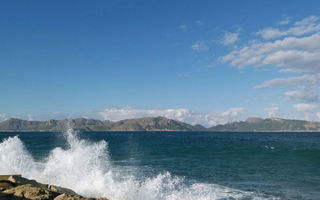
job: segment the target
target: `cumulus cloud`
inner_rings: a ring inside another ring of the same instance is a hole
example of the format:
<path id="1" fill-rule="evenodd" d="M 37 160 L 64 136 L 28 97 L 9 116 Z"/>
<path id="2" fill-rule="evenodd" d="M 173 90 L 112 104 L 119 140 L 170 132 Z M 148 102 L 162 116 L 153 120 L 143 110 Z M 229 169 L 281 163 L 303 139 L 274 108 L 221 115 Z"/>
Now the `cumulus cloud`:
<path id="1" fill-rule="evenodd" d="M 225 46 L 230 45 L 231 45 L 235 43 L 235 42 L 239 40 L 238 36 L 240 35 L 238 33 L 226 32 L 225 31 L 223 38 L 221 42 L 223 43 L 221 44 L 227 45 Z"/>
<path id="2" fill-rule="evenodd" d="M 276 104 L 272 104 L 268 106 L 265 108 L 265 110 L 268 114 L 268 117 L 274 117 L 278 115 L 279 111 L 279 106 Z"/>
<path id="3" fill-rule="evenodd" d="M 306 120 L 314 120 L 316 118 L 316 114 L 315 110 L 319 107 L 315 104 L 300 103 L 298 104 L 293 105 L 294 109 Z"/>
<path id="4" fill-rule="evenodd" d="M 127 107 L 123 108 L 107 108 L 100 112 L 100 114 L 104 120 L 117 121 L 124 119 L 136 118 L 145 117 L 152 117 L 161 116 L 176 120 L 177 120 L 192 124 L 200 124 L 206 126 L 213 126 L 219 124 L 224 124 L 228 122 L 234 121 L 238 121 L 242 116 L 245 112 L 245 108 L 232 108 L 225 110 L 221 111 L 207 112 L 195 112 L 188 109 L 183 108 L 175 109 L 138 109 Z"/>
<path id="5" fill-rule="evenodd" d="M 291 99 L 293 101 L 311 102 L 317 102 L 318 100 L 318 89 L 315 87 L 311 86 L 309 87 L 303 87 L 297 90 L 289 91 L 285 92 L 285 95 Z"/>
<path id="6" fill-rule="evenodd" d="M 196 41 L 191 47 L 193 50 L 198 51 L 205 51 L 209 50 L 209 46 L 204 42 L 206 41 Z"/>
<path id="7" fill-rule="evenodd" d="M 230 63 L 232 65 L 240 68 L 250 66 L 260 67 L 267 66 L 276 66 L 280 68 L 284 71 L 290 72 L 311 73 L 320 73 L 320 33 L 317 33 L 310 36 L 299 38 L 293 37 L 289 37 L 271 42 L 255 42 L 239 49 L 234 50 L 226 56 L 222 57 L 222 61 Z"/>

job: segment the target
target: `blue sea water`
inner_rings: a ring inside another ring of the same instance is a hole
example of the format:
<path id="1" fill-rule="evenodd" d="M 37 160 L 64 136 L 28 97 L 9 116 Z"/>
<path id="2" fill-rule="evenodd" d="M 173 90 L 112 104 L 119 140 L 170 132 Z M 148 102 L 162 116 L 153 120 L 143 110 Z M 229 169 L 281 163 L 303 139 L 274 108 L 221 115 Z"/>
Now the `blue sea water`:
<path id="1" fill-rule="evenodd" d="M 68 187 L 85 196 L 106 196 L 112 200 L 125 199 L 191 199 L 221 199 L 320 199 L 320 133 L 220 133 L 198 132 L 98 132 L 76 133 L 70 130 L 66 133 L 0 133 L 0 174 L 11 173 L 19 173 L 31 178 L 44 182 Z"/>

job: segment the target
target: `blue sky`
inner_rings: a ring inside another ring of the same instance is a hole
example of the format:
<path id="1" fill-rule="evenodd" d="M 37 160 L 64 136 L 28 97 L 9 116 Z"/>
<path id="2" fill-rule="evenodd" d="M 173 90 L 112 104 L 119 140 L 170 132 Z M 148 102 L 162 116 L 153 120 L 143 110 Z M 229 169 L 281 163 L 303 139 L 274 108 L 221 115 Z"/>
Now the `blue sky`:
<path id="1" fill-rule="evenodd" d="M 0 1 L 0 121 L 13 116 L 21 118 L 43 120 L 51 118 L 78 117 L 91 117 L 101 119 L 117 120 L 127 118 L 161 115 L 191 123 L 200 123 L 208 126 L 231 121 L 242 120 L 249 116 L 294 118 L 312 120 L 319 120 L 320 114 L 318 97 L 320 77 L 320 1 L 271 1 L 254 0 L 238 1 L 101 1 L 11 1 Z"/>

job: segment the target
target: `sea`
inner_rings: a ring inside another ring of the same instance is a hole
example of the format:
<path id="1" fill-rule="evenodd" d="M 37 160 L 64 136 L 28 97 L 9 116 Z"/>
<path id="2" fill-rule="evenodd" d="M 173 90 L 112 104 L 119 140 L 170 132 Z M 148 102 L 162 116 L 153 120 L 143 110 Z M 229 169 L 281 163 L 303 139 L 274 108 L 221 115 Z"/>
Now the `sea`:
<path id="1" fill-rule="evenodd" d="M 35 179 L 39 182 L 57 185 L 69 188 L 86 197 L 106 197 L 111 200 L 247 200 L 284 199 L 315 200 L 320 199 L 320 133 L 278 133 L 270 132 L 260 133 L 194 132 L 77 132 L 70 128 L 64 132 L 55 133 L 39 132 L 0 132 L 0 174 L 21 174 L 25 177 Z"/>

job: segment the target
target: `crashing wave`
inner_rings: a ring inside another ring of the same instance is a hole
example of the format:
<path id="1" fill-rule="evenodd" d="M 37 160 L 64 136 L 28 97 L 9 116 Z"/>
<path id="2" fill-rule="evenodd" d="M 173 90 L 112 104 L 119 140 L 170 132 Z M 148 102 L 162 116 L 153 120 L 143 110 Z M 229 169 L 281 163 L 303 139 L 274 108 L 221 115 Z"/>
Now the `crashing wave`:
<path id="1" fill-rule="evenodd" d="M 188 184 L 181 178 L 172 175 L 168 172 L 162 173 L 152 177 L 140 177 L 133 174 L 129 174 L 120 168 L 111 164 L 108 151 L 108 145 L 106 141 L 102 141 L 94 143 L 84 140 L 79 139 L 71 128 L 65 132 L 68 149 L 56 148 L 50 152 L 47 158 L 41 161 L 35 161 L 31 154 L 27 151 L 23 143 L 18 136 L 6 138 L 0 145 L 0 174 L 21 174 L 25 177 L 35 179 L 41 182 L 58 185 L 70 188 L 83 196 L 104 197 L 115 200 L 198 200 L 253 199 L 276 199 L 272 197 L 265 197 L 256 193 L 239 190 L 215 184 L 198 183 L 192 184 Z"/>

